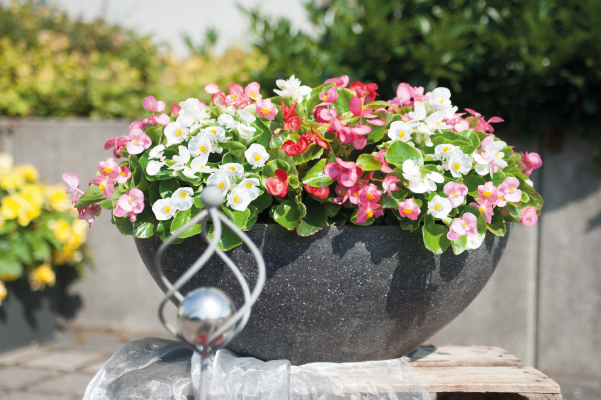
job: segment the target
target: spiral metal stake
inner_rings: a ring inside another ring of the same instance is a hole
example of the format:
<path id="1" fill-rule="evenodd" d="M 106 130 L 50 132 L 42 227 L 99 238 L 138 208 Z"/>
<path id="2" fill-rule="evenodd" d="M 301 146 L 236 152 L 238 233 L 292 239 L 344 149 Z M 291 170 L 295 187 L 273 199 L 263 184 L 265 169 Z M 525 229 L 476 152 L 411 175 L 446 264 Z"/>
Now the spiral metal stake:
<path id="1" fill-rule="evenodd" d="M 224 200 L 220 190 L 215 186 L 206 186 L 201 194 L 201 200 L 206 208 L 193 218 L 190 222 L 171 234 L 158 250 L 155 259 L 155 265 L 167 290 L 158 310 L 159 319 L 166 329 L 174 336 L 185 343 L 200 355 L 201 363 L 201 378 L 199 393 L 195 394 L 196 400 L 205 400 L 208 392 L 208 363 L 211 353 L 223 347 L 244 328 L 249 319 L 252 307 L 257 300 L 264 286 L 266 278 L 265 264 L 261 253 L 249 237 L 231 221 L 217 210 Z M 160 263 L 168 246 L 190 228 L 202 220 L 202 234 L 208 244 L 203 254 L 172 284 L 164 273 Z M 234 302 L 224 293 L 216 288 L 206 287 L 198 288 L 183 296 L 179 290 L 199 271 L 205 266 L 213 254 L 217 254 L 234 274 L 242 288 L 245 302 L 236 312 Z M 258 269 L 257 281 L 252 293 L 246 280 L 237 265 L 221 250 L 217 246 L 222 234 L 222 223 L 240 237 L 255 257 Z M 171 297 L 180 302 L 177 315 L 178 327 L 172 325 L 164 318 L 164 308 Z M 207 222 L 210 217 L 213 224 L 213 239 L 208 235 Z"/>

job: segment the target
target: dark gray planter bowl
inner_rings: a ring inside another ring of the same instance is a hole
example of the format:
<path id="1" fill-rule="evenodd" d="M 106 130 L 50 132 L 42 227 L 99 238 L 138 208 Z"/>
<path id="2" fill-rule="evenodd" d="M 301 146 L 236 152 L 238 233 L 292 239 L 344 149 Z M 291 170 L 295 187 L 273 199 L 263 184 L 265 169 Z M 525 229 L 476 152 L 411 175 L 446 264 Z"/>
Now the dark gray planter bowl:
<path id="1" fill-rule="evenodd" d="M 455 256 L 450 248 L 441 256 L 434 255 L 424 248 L 421 230 L 411 233 L 392 226 L 330 226 L 309 237 L 302 237 L 277 225 L 255 225 L 248 234 L 262 251 L 267 267 L 267 282 L 261 296 L 253 308 L 252 315 L 246 327 L 227 347 L 241 355 L 254 357 L 264 360 L 287 359 L 296 365 L 312 362 L 348 362 L 397 358 L 412 351 L 457 317 L 473 300 L 491 277 L 505 248 L 508 235 L 501 238 L 489 233 L 481 248 Z M 202 285 L 222 288 L 240 306 L 243 300 L 242 292 L 232 273 L 215 257 L 183 290 L 183 294 Z M 163 260 L 166 275 L 174 282 L 195 260 L 207 246 L 199 234 L 170 247 Z M 154 255 L 162 242 L 157 236 L 147 239 L 135 239 L 139 253 L 155 281 L 165 290 L 153 265 Z M 255 261 L 247 248 L 240 246 L 227 253 L 241 269 L 253 288 L 256 277 Z"/>

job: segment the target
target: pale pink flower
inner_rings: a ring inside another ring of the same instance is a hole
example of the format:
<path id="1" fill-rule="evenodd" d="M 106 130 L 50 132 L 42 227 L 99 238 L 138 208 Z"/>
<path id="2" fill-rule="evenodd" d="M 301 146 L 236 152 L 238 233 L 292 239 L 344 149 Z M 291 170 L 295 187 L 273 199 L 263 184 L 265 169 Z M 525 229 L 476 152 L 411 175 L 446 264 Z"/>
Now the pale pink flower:
<path id="1" fill-rule="evenodd" d="M 269 120 L 273 120 L 278 112 L 277 107 L 273 104 L 272 104 L 270 99 L 261 99 L 256 102 L 256 108 L 257 116 L 265 118 Z"/>
<path id="2" fill-rule="evenodd" d="M 177 116 L 179 115 L 181 111 L 181 107 L 178 104 L 174 103 L 173 103 L 171 107 L 171 111 L 172 111 L 171 115 L 173 116 Z"/>
<path id="3" fill-rule="evenodd" d="M 78 219 L 87 221 L 89 224 L 89 228 L 91 228 L 94 222 L 96 217 L 100 215 L 102 209 L 100 204 L 94 204 L 87 206 L 78 208 Z"/>
<path id="4" fill-rule="evenodd" d="M 336 86 L 329 88 L 326 93 L 320 93 L 319 97 L 321 101 L 317 106 L 327 105 L 331 105 L 336 101 L 338 97 L 338 93 L 336 87 Z"/>
<path id="5" fill-rule="evenodd" d="M 390 196 L 392 191 L 399 190 L 397 186 L 397 183 L 401 181 L 400 179 L 395 176 L 390 175 L 385 178 L 382 182 L 382 186 L 384 190 L 384 192 L 387 192 L 389 197 Z"/>
<path id="6" fill-rule="evenodd" d="M 443 191 L 448 197 L 448 199 L 451 203 L 452 207 L 455 208 L 462 204 L 467 194 L 468 190 L 467 186 L 453 181 L 450 181 L 444 186 Z"/>
<path id="7" fill-rule="evenodd" d="M 238 84 L 231 83 L 229 86 L 229 95 L 225 99 L 226 104 L 229 106 L 233 106 L 239 108 L 247 107 L 250 103 L 250 98 L 246 94 L 243 87 Z"/>
<path id="8" fill-rule="evenodd" d="M 99 171 L 102 176 L 108 176 L 112 180 L 116 179 L 119 175 L 120 169 L 119 165 L 115 162 L 113 158 L 108 158 L 104 161 L 99 161 Z"/>
<path id="9" fill-rule="evenodd" d="M 502 201 L 508 202 L 512 202 L 516 203 L 521 201 L 522 195 L 522 191 L 518 188 L 520 184 L 518 179 L 514 177 L 507 177 L 499 187 L 499 198 L 502 198 Z"/>
<path id="10" fill-rule="evenodd" d="M 210 84 L 206 86 L 205 85 L 205 90 L 208 94 L 212 94 L 212 102 L 217 106 L 223 106 L 225 103 L 226 97 L 225 92 L 219 89 L 219 86 L 215 84 Z"/>
<path id="11" fill-rule="evenodd" d="M 493 205 L 489 201 L 478 198 L 479 199 L 475 199 L 477 203 L 471 203 L 469 204 L 477 208 L 481 213 L 485 219 L 488 224 L 490 224 L 494 213 L 493 209 Z"/>
<path id="12" fill-rule="evenodd" d="M 112 199 L 112 196 L 115 189 L 113 179 L 108 176 L 98 176 L 94 179 L 91 179 L 89 183 L 90 185 L 94 185 L 98 186 L 102 193 L 104 197 L 108 199 Z"/>
<path id="13" fill-rule="evenodd" d="M 518 166 L 519 168 L 525 175 L 530 176 L 533 170 L 542 167 L 542 160 L 539 154 L 534 152 L 529 153 L 522 153 L 522 160 Z"/>
<path id="14" fill-rule="evenodd" d="M 380 169 L 381 172 L 386 173 L 390 173 L 394 171 L 393 169 L 388 166 L 388 162 L 384 157 L 385 152 L 386 154 L 387 149 L 382 149 L 376 154 L 376 158 L 382 163 L 382 167 Z"/>
<path id="15" fill-rule="evenodd" d="M 143 106 L 146 110 L 154 112 L 160 112 L 164 110 L 165 108 L 165 102 L 163 101 L 157 101 L 153 96 L 149 96 L 143 99 Z"/>
<path id="16" fill-rule="evenodd" d="M 366 202 L 361 204 L 360 208 L 357 211 L 357 217 L 356 222 L 360 224 L 366 222 L 370 218 L 375 217 L 373 218 L 378 218 L 384 214 L 383 210 L 380 210 L 381 205 L 371 202 Z"/>
<path id="17" fill-rule="evenodd" d="M 453 241 L 458 239 L 463 236 L 471 237 L 477 234 L 477 217 L 471 213 L 467 212 L 460 217 L 455 219 L 451 224 L 450 229 L 447 235 L 448 239 Z"/>
<path id="18" fill-rule="evenodd" d="M 135 129 L 141 129 L 144 127 L 141 121 L 135 121 L 130 124 L 129 129 L 130 132 Z M 127 136 L 123 136 L 121 137 L 125 137 Z M 106 146 L 105 149 L 107 149 Z"/>
<path id="19" fill-rule="evenodd" d="M 498 199 L 498 191 L 492 182 L 487 182 L 483 185 L 478 185 L 478 194 L 480 199 L 487 200 L 492 204 L 496 203 Z"/>
<path id="20" fill-rule="evenodd" d="M 131 176 L 131 172 L 128 167 L 124 166 L 119 167 L 121 168 L 119 175 L 116 180 L 117 183 L 125 183 Z"/>
<path id="21" fill-rule="evenodd" d="M 412 220 L 416 220 L 419 215 L 421 211 L 419 207 L 415 202 L 413 198 L 409 198 L 404 201 L 399 203 L 398 206 L 399 212 L 402 217 L 406 217 Z"/>
<path id="22" fill-rule="evenodd" d="M 339 78 L 331 78 L 324 81 L 324 84 L 331 83 L 329 82 L 334 82 L 337 88 L 338 87 L 343 87 L 343 88 L 347 86 L 349 82 L 349 78 L 348 75 L 344 75 Z"/>
<path id="23" fill-rule="evenodd" d="M 495 117 L 490 118 L 487 122 L 481 114 L 471 109 L 466 108 L 465 110 L 476 117 L 478 119 L 478 123 L 475 128 L 476 130 L 492 132 L 495 131 L 491 123 L 495 123 L 504 122 L 503 118 Z"/>
<path id="24" fill-rule="evenodd" d="M 79 189 L 80 181 L 78 174 L 74 173 L 64 173 L 62 176 L 63 181 L 67 184 L 68 188 L 66 192 L 68 194 L 73 194 L 72 204 L 75 204 L 84 192 Z"/>
<path id="25" fill-rule="evenodd" d="M 151 140 L 142 130 L 137 129 L 130 132 L 129 135 L 130 140 L 127 144 L 127 149 L 130 154 L 140 154 L 146 149 L 150 147 L 152 143 Z"/>
<path id="26" fill-rule="evenodd" d="M 339 184 L 337 184 L 335 188 L 335 192 L 338 196 L 333 198 L 333 201 L 339 204 L 341 204 L 345 202 L 349 197 L 350 193 L 349 193 L 351 189 L 348 188 Z M 358 195 L 358 190 L 357 192 L 357 197 Z"/>
<path id="27" fill-rule="evenodd" d="M 349 161 L 344 161 L 339 158 L 336 158 L 336 163 L 331 162 L 326 165 L 324 169 L 324 174 L 330 178 L 338 181 L 341 185 L 349 188 L 355 185 L 359 177 L 363 172 L 360 168 L 356 166 L 355 162 Z"/>
<path id="28" fill-rule="evenodd" d="M 120 136 L 115 138 L 114 138 L 107 141 L 104 146 L 104 149 L 107 150 L 113 147 L 113 154 L 115 158 L 121 158 L 121 155 L 118 153 L 126 146 L 130 139 L 128 136 Z M 141 127 L 141 123 L 139 121 L 135 121 L 132 125 L 137 122 Z"/>
<path id="29" fill-rule="evenodd" d="M 128 193 L 121 195 L 117 202 L 117 207 L 113 210 L 113 214 L 118 217 L 122 217 L 129 214 L 130 221 L 134 222 L 136 220 L 135 215 L 141 213 L 144 208 L 144 195 L 142 191 L 133 187 Z"/>
<path id="30" fill-rule="evenodd" d="M 379 190 L 376 185 L 370 184 L 362 188 L 359 192 L 359 198 L 362 203 L 369 202 L 375 203 L 379 201 L 382 195 L 382 191 Z"/>
<path id="31" fill-rule="evenodd" d="M 259 100 L 263 97 L 262 96 L 259 91 L 261 85 L 257 82 L 253 82 L 248 84 L 245 88 L 245 94 L 251 99 L 257 101 L 255 100 Z"/>
<path id="32" fill-rule="evenodd" d="M 524 208 L 521 215 L 519 220 L 523 225 L 527 226 L 531 226 L 536 224 L 538 220 L 538 217 L 536 208 L 532 206 L 529 206 Z"/>

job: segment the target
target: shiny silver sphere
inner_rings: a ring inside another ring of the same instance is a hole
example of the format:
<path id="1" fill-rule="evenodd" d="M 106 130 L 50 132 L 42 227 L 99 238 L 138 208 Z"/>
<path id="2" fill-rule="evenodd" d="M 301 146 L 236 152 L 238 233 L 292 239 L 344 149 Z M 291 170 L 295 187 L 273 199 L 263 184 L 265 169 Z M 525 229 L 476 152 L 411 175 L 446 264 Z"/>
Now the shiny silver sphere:
<path id="1" fill-rule="evenodd" d="M 205 187 L 201 193 L 201 199 L 203 204 L 207 207 L 220 207 L 223 202 L 224 198 L 221 190 L 217 186 L 211 185 Z"/>
<path id="2" fill-rule="evenodd" d="M 220 327 L 232 317 L 236 310 L 233 302 L 224 292 L 216 288 L 205 287 L 194 290 L 188 293 L 178 308 L 177 318 L 181 335 L 190 342 L 204 347 L 205 345 L 215 349 L 226 343 L 231 337 L 236 325 L 235 324 L 211 343 L 207 343 L 208 338 Z"/>

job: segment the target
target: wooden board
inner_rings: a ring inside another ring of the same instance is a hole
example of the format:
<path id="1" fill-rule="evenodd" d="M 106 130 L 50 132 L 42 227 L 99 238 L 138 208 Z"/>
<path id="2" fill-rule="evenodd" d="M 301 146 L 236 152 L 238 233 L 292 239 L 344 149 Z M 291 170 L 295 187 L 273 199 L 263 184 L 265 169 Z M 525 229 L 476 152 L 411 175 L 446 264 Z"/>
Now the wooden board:
<path id="1" fill-rule="evenodd" d="M 496 366 L 523 367 L 522 362 L 516 357 L 510 354 L 502 348 L 482 346 L 442 346 L 438 347 L 428 346 L 423 346 L 408 355 L 411 359 L 411 366 L 415 368 L 418 367 L 487 367 Z"/>

